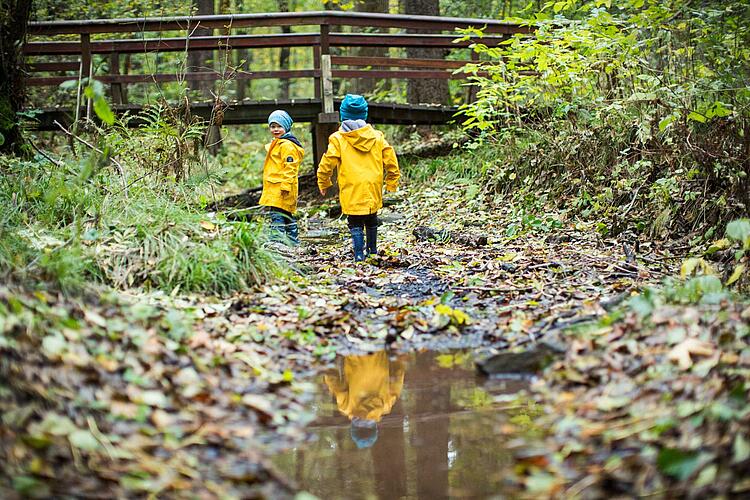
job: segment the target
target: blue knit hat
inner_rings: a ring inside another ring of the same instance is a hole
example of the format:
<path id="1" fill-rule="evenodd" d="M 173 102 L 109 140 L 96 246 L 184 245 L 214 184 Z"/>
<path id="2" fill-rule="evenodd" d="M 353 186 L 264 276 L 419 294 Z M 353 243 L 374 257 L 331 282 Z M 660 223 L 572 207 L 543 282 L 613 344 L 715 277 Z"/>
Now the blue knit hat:
<path id="1" fill-rule="evenodd" d="M 376 421 L 364 419 L 359 419 L 355 417 L 352 421 L 350 429 L 350 434 L 353 441 L 358 449 L 368 448 L 374 445 L 378 437 L 378 431 Z"/>
<path id="2" fill-rule="evenodd" d="M 268 120 L 268 124 L 274 123 L 278 124 L 284 128 L 285 133 L 289 132 L 293 124 L 293 120 L 287 112 L 283 110 L 275 110 L 269 115 Z"/>
<path id="3" fill-rule="evenodd" d="M 368 106 L 367 102 L 363 96 L 354 94 L 347 94 L 342 102 L 340 109 L 340 115 L 341 121 L 362 119 L 363 120 L 367 120 L 368 114 Z"/>

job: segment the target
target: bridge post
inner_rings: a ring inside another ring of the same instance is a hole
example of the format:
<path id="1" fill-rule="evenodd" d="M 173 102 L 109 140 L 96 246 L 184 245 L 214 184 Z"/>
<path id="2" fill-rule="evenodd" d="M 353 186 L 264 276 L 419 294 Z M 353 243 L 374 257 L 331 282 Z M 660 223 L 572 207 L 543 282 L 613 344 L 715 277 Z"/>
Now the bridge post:
<path id="1" fill-rule="evenodd" d="M 124 103 L 123 96 L 122 87 L 121 83 L 112 82 L 110 87 L 113 104 L 120 105 Z M 120 54 L 116 52 L 112 52 L 110 56 L 110 74 L 115 75 L 120 75 Z"/>
<path id="2" fill-rule="evenodd" d="M 321 111 L 318 115 L 317 119 L 313 124 L 313 152 L 315 169 L 317 172 L 317 166 L 327 148 L 329 136 L 337 130 L 338 126 L 338 116 L 335 112 L 334 107 L 333 95 L 332 66 L 330 53 L 329 36 L 329 25 L 321 25 L 320 48 L 320 84 L 322 88 L 319 91 L 321 95 Z"/>

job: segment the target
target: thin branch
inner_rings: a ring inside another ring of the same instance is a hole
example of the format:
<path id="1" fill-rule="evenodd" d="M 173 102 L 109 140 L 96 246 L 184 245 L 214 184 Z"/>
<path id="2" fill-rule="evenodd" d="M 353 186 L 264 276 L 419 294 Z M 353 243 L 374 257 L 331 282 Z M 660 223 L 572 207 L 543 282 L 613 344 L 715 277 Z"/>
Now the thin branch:
<path id="1" fill-rule="evenodd" d="M 103 151 L 80 137 L 72 133 L 62 125 L 56 120 L 54 120 L 54 124 L 58 126 L 66 135 L 78 141 L 94 151 L 102 155 L 106 155 Z M 108 158 L 110 162 L 114 165 L 121 177 L 122 181 L 124 187 L 127 188 L 126 179 L 123 167 L 117 160 L 110 156 Z M 126 189 L 124 193 L 126 199 L 128 198 Z"/>
<path id="2" fill-rule="evenodd" d="M 39 148 L 33 141 L 29 141 L 29 142 L 34 149 L 41 155 L 49 161 L 55 165 L 59 167 L 63 167 L 64 166 L 64 162 L 57 160 L 51 157 Z"/>

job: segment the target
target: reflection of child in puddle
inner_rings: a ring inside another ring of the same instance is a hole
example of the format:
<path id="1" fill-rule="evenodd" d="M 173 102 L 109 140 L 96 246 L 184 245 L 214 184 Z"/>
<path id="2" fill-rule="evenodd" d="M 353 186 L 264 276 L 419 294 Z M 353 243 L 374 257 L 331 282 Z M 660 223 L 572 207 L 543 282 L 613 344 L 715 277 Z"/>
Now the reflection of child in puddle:
<path id="1" fill-rule="evenodd" d="M 385 350 L 374 354 L 362 356 L 346 356 L 335 374 L 325 375 L 325 381 L 331 393 L 335 397 L 339 411 L 352 421 L 351 436 L 358 448 L 367 448 L 375 443 L 378 435 L 377 424 L 383 416 L 389 413 L 400 395 L 402 389 L 404 376 L 404 366 L 400 360 L 390 361 Z"/>

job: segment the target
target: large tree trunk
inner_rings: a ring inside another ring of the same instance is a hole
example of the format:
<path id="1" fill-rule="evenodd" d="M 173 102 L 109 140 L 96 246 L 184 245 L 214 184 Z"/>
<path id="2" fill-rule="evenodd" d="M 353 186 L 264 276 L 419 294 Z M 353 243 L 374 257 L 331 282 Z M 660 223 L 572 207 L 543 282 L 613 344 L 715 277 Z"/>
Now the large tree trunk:
<path id="1" fill-rule="evenodd" d="M 417 79 L 408 81 L 407 94 L 407 99 L 410 104 L 445 104 L 449 101 L 448 80 Z M 404 0 L 405 14 L 440 16 L 439 0 Z M 407 48 L 407 57 L 414 58 L 443 59 L 447 54 L 446 49 L 424 48 Z"/>
<path id="2" fill-rule="evenodd" d="M 26 36 L 26 29 L 31 9 L 31 0 L 0 0 L 0 148 L 0 152 L 20 154 L 23 138 L 17 120 L 17 113 L 21 108 L 24 98 L 23 76 L 20 67 L 22 61 L 21 48 Z"/>
<path id="3" fill-rule="evenodd" d="M 382 13 L 388 13 L 389 4 L 388 0 L 364 0 L 360 3 L 356 3 L 356 8 L 359 12 Z M 360 78 L 355 81 L 354 92 L 361 94 L 368 94 L 375 90 L 378 80 L 371 78 Z M 365 59 L 372 57 L 383 57 L 387 55 L 388 51 L 387 47 L 361 47 L 355 52 L 360 58 Z M 379 29 L 365 28 L 359 29 L 355 31 L 370 32 L 376 32 L 383 31 Z M 373 69 L 382 69 L 379 67 L 373 66 Z"/>

